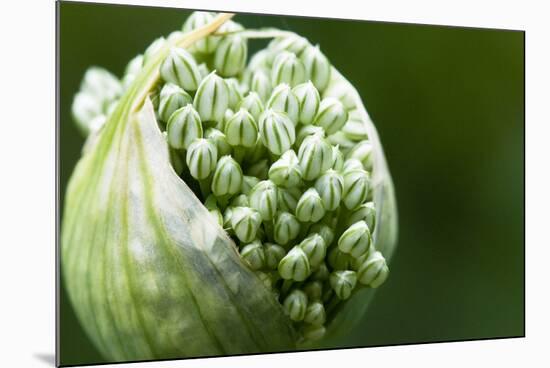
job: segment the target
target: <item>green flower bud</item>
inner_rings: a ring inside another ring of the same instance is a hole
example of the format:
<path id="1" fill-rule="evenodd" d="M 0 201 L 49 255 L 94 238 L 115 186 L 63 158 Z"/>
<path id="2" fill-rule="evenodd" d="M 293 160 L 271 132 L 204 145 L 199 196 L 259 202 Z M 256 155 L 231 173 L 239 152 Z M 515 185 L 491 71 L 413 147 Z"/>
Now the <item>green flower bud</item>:
<path id="1" fill-rule="evenodd" d="M 216 147 L 218 152 L 218 156 L 223 156 L 231 154 L 232 149 L 227 140 L 226 135 L 217 129 L 213 128 L 208 128 L 205 133 L 205 138 L 212 142 Z"/>
<path id="2" fill-rule="evenodd" d="M 102 114 L 102 107 L 99 101 L 92 95 L 90 93 L 81 91 L 75 95 L 72 106 L 72 115 L 82 133 L 87 135 L 94 131 L 96 131 L 97 125 L 92 126 L 91 121 Z"/>
<path id="3" fill-rule="evenodd" d="M 315 341 L 321 339 L 325 336 L 326 332 L 326 328 L 323 326 L 309 325 L 305 325 L 307 326 L 304 326 L 302 331 L 303 337 L 307 340 Z"/>
<path id="4" fill-rule="evenodd" d="M 353 90 L 348 87 L 350 86 L 343 83 L 331 83 L 326 89 L 323 93 L 324 96 L 331 96 L 336 98 L 340 100 L 348 111 L 359 110 L 357 105 L 356 98 L 354 95 Z"/>
<path id="5" fill-rule="evenodd" d="M 211 185 L 211 189 L 214 194 L 218 196 L 231 195 L 238 193 L 242 185 L 243 175 L 242 170 L 238 163 L 230 156 L 223 156 L 217 163 Z"/>
<path id="6" fill-rule="evenodd" d="M 259 122 L 259 128 L 260 136 L 264 145 L 268 148 L 268 150 L 277 155 L 280 155 L 291 147 L 295 140 L 295 129 L 293 124 L 286 114 L 275 111 L 271 109 L 267 109 L 261 114 Z"/>
<path id="7" fill-rule="evenodd" d="M 229 108 L 225 110 L 224 116 L 221 122 L 217 122 L 214 126 L 214 128 L 218 130 L 223 132 L 224 131 L 228 121 L 232 118 L 235 113 L 232 109 Z"/>
<path id="8" fill-rule="evenodd" d="M 198 66 L 192 55 L 189 52 L 182 48 L 172 47 L 167 57 L 160 66 L 160 74 L 163 80 L 169 83 L 175 84 L 187 91 L 191 92 L 196 91 L 202 79 Z"/>
<path id="9" fill-rule="evenodd" d="M 265 252 L 263 245 L 259 241 L 255 241 L 252 243 L 244 246 L 240 253 L 242 258 L 247 262 L 252 270 L 258 270 L 264 267 L 266 263 L 266 259 Z"/>
<path id="10" fill-rule="evenodd" d="M 337 270 L 348 270 L 351 266 L 351 259 L 350 255 L 342 252 L 337 247 L 333 247 L 329 252 L 328 257 L 328 263 L 332 269 Z"/>
<path id="11" fill-rule="evenodd" d="M 262 217 L 263 220 L 271 220 L 275 216 L 277 209 L 277 188 L 274 183 L 269 180 L 265 180 L 259 182 L 251 191 L 249 195 L 250 203 L 251 207 L 258 211 Z"/>
<path id="12" fill-rule="evenodd" d="M 304 63 L 299 59 L 298 59 L 294 53 L 284 51 L 279 53 L 273 62 L 273 67 L 271 73 L 271 81 L 273 85 L 278 85 L 282 83 L 286 83 L 293 87 L 306 81 L 308 77 Z"/>
<path id="13" fill-rule="evenodd" d="M 320 102 L 320 97 L 319 93 L 311 81 L 300 84 L 293 88 L 293 91 L 297 97 L 299 102 L 299 108 L 300 112 L 298 121 L 303 124 L 312 124 L 319 110 Z"/>
<path id="14" fill-rule="evenodd" d="M 253 147 L 257 141 L 258 133 L 258 128 L 256 122 L 251 114 L 246 110 L 242 108 L 234 114 L 227 122 L 225 126 L 225 134 L 226 134 L 228 143 L 233 146 Z"/>
<path id="15" fill-rule="evenodd" d="M 329 211 L 335 210 L 339 206 L 342 196 L 343 189 L 344 185 L 344 181 L 342 175 L 331 169 L 329 169 L 315 181 L 315 188 L 321 197 L 325 209 Z"/>
<path id="16" fill-rule="evenodd" d="M 86 70 L 80 86 L 81 91 L 88 93 L 96 99 L 101 106 L 103 112 L 110 102 L 118 98 L 122 92 L 122 87 L 120 82 L 117 77 L 104 68 L 96 67 L 91 67 Z"/>
<path id="17" fill-rule="evenodd" d="M 187 105 L 192 103 L 192 97 L 186 92 L 181 88 L 175 84 L 167 83 L 163 87 L 160 93 L 159 107 L 158 111 L 160 119 L 163 121 L 168 122 L 171 115 L 177 110 Z"/>
<path id="18" fill-rule="evenodd" d="M 129 61 L 125 68 L 124 74 L 127 75 L 135 75 L 139 73 L 142 69 L 143 63 L 143 56 L 142 54 L 138 54 L 133 58 Z"/>
<path id="19" fill-rule="evenodd" d="M 288 212 L 279 212 L 276 218 L 274 226 L 274 240 L 278 243 L 284 246 L 297 237 L 300 231 L 300 224 L 294 215 Z"/>
<path id="20" fill-rule="evenodd" d="M 278 266 L 278 271 L 281 277 L 286 280 L 303 281 L 310 275 L 311 271 L 310 264 L 307 256 L 300 246 L 295 246 L 281 260 Z"/>
<path id="21" fill-rule="evenodd" d="M 313 281 L 318 281 L 320 282 L 328 280 L 330 272 L 325 262 L 322 262 L 318 267 L 313 273 L 311 277 Z"/>
<path id="22" fill-rule="evenodd" d="M 237 79 L 233 78 L 230 78 L 225 80 L 229 90 L 229 105 L 230 109 L 237 110 L 239 109 L 237 107 L 239 103 L 243 98 L 241 88 Z"/>
<path id="23" fill-rule="evenodd" d="M 283 303 L 283 307 L 285 312 L 291 320 L 296 321 L 300 321 L 304 319 L 307 307 L 308 302 L 307 297 L 301 290 L 295 289 L 286 297 Z"/>
<path id="24" fill-rule="evenodd" d="M 266 243 L 265 245 L 266 265 L 269 269 L 276 270 L 278 267 L 280 260 L 285 256 L 286 252 L 284 248 L 277 244 L 270 243 Z"/>
<path id="25" fill-rule="evenodd" d="M 310 232 L 312 233 L 319 234 L 323 239 L 327 248 L 331 245 L 334 239 L 335 234 L 331 227 L 325 224 L 321 223 L 316 223 L 310 228 Z"/>
<path id="26" fill-rule="evenodd" d="M 209 194 L 204 202 L 204 206 L 208 209 L 210 210 L 213 209 L 218 208 L 218 204 L 217 199 L 214 195 L 210 194 L 210 196 Z"/>
<path id="27" fill-rule="evenodd" d="M 309 303 L 304 317 L 304 322 L 314 326 L 321 326 L 325 323 L 326 319 L 326 315 L 324 306 L 321 302 L 317 301 L 312 301 L 314 302 Z"/>
<path id="28" fill-rule="evenodd" d="M 165 44 L 166 43 L 166 39 L 164 37 L 160 37 L 156 39 L 148 46 L 143 55 L 143 66 L 147 65 L 149 61 Z"/>
<path id="29" fill-rule="evenodd" d="M 350 151 L 347 155 L 348 159 L 353 158 L 358 159 L 362 164 L 365 170 L 370 171 L 372 170 L 372 152 L 373 148 L 371 142 L 366 140 L 360 142 L 353 148 Z"/>
<path id="30" fill-rule="evenodd" d="M 302 291 L 308 296 L 308 300 L 311 302 L 314 301 L 320 301 L 323 293 L 323 287 L 321 282 L 319 281 L 309 281 L 302 287 Z M 328 272 L 327 275 L 328 277 Z"/>
<path id="31" fill-rule="evenodd" d="M 249 203 L 248 196 L 244 194 L 241 194 L 231 199 L 230 204 L 233 207 L 249 207 Z"/>
<path id="32" fill-rule="evenodd" d="M 300 56 L 300 58 L 304 65 L 305 69 L 314 85 L 320 92 L 323 92 L 330 82 L 331 74 L 331 67 L 330 63 L 324 54 L 320 51 L 319 46 L 308 46 Z"/>
<path id="33" fill-rule="evenodd" d="M 274 182 L 277 186 L 286 187 L 293 187 L 298 186 L 302 183 L 301 170 L 297 156 L 293 150 L 288 150 L 275 162 L 271 166 L 268 173 L 270 180 Z"/>
<path id="34" fill-rule="evenodd" d="M 363 203 L 368 198 L 370 187 L 370 176 L 367 171 L 354 169 L 356 170 L 345 171 L 344 176 L 344 183 L 343 202 L 348 209 L 353 210 Z"/>
<path id="35" fill-rule="evenodd" d="M 384 257 L 379 251 L 376 251 L 371 253 L 363 264 L 359 268 L 357 273 L 359 281 L 361 284 L 376 288 L 385 282 L 389 274 L 389 270 Z"/>
<path id="36" fill-rule="evenodd" d="M 247 54 L 247 44 L 246 39 L 244 39 L 237 35 L 233 36 L 224 37 L 215 50 L 213 65 L 219 74 L 225 77 L 230 77 L 238 75 L 244 68 L 246 64 Z"/>
<path id="37" fill-rule="evenodd" d="M 187 18 L 181 30 L 186 33 L 198 28 L 202 27 L 206 25 L 214 20 L 215 14 L 210 12 L 205 12 L 195 11 Z M 209 54 L 214 52 L 220 40 L 220 37 L 214 36 L 208 36 L 208 37 L 198 40 L 191 45 L 190 50 L 205 54 Z"/>
<path id="38" fill-rule="evenodd" d="M 233 207 L 231 214 L 231 226 L 239 240 L 245 243 L 250 242 L 256 238 L 257 232 L 261 224 L 261 218 L 260 214 L 251 208 L 245 207 Z"/>
<path id="39" fill-rule="evenodd" d="M 368 140 L 368 134 L 367 130 L 366 125 L 364 121 L 353 118 L 350 112 L 348 115 L 348 120 L 342 128 L 342 132 L 350 139 L 355 141 Z"/>
<path id="40" fill-rule="evenodd" d="M 187 165 L 191 174 L 195 179 L 199 180 L 207 178 L 213 171 L 216 166 L 218 156 L 216 146 L 206 139 L 198 138 L 188 147 L 186 158 Z"/>
<path id="41" fill-rule="evenodd" d="M 257 184 L 259 183 L 260 179 L 254 176 L 250 176 L 247 175 L 243 176 L 243 181 L 241 191 L 244 195 L 248 195 L 253 187 Z"/>
<path id="42" fill-rule="evenodd" d="M 339 150 L 339 146 L 337 145 L 332 147 L 332 157 L 333 159 L 332 168 L 337 171 L 342 171 L 344 166 L 344 157 L 341 151 Z"/>
<path id="43" fill-rule="evenodd" d="M 351 293 L 355 287 L 357 282 L 357 276 L 356 272 L 347 270 L 341 271 L 335 271 L 331 273 L 329 280 L 332 288 L 339 299 L 344 300 L 348 299 L 351 295 Z"/>
<path id="44" fill-rule="evenodd" d="M 359 221 L 348 228 L 341 236 L 338 242 L 338 246 L 339 250 L 343 252 L 351 255 L 352 257 L 357 258 L 369 251 L 371 244 L 371 234 L 368 226 L 365 221 Z"/>
<path id="45" fill-rule="evenodd" d="M 224 24 L 220 26 L 216 33 L 231 33 L 244 30 L 244 28 L 241 24 L 236 22 L 232 20 L 227 20 Z"/>
<path id="46" fill-rule="evenodd" d="M 248 70 L 255 70 L 262 69 L 266 70 L 271 68 L 272 64 L 271 58 L 272 54 L 270 50 L 266 49 L 262 49 L 254 54 L 251 58 L 248 65 Z"/>
<path id="47" fill-rule="evenodd" d="M 209 210 L 209 212 L 212 218 L 218 225 L 223 226 L 223 216 L 221 212 L 218 208 L 214 208 L 214 209 Z"/>
<path id="48" fill-rule="evenodd" d="M 246 174 L 250 176 L 254 176 L 259 179 L 262 180 L 266 180 L 268 177 L 269 164 L 267 159 L 263 159 L 248 167 Z"/>
<path id="49" fill-rule="evenodd" d="M 257 70 L 253 72 L 252 77 L 250 84 L 250 90 L 256 92 L 262 101 L 267 101 L 271 93 L 273 87 L 270 80 L 268 75 L 262 70 Z"/>
<path id="50" fill-rule="evenodd" d="M 203 79 L 211 73 L 211 72 L 206 63 L 202 63 L 198 65 L 198 69 L 201 77 L 201 81 Z"/>
<path id="51" fill-rule="evenodd" d="M 223 228 L 227 230 L 230 229 L 232 229 L 232 221 L 233 211 L 233 207 L 227 207 L 224 212 L 223 217 Z"/>
<path id="52" fill-rule="evenodd" d="M 312 125 L 301 125 L 298 130 L 295 145 L 295 147 L 299 148 L 302 144 L 305 139 L 309 136 L 314 135 L 320 136 L 322 138 L 326 137 L 325 136 L 324 128 Z"/>
<path id="53" fill-rule="evenodd" d="M 347 137 L 342 131 L 339 131 L 327 137 L 327 141 L 334 146 L 338 146 L 340 151 L 345 154 L 348 152 L 355 146 L 356 142 L 355 142 Z"/>
<path id="54" fill-rule="evenodd" d="M 299 101 L 297 97 L 291 89 L 289 85 L 285 83 L 283 83 L 276 86 L 273 91 L 266 105 L 267 107 L 279 112 L 283 112 L 287 114 L 290 119 L 295 126 L 297 124 L 300 111 Z"/>
<path id="55" fill-rule="evenodd" d="M 326 255 L 326 246 L 324 240 L 320 235 L 316 234 L 311 234 L 298 245 L 300 246 L 307 256 L 309 261 L 312 268 L 318 267 L 324 259 Z"/>
<path id="56" fill-rule="evenodd" d="M 318 135 L 311 135 L 304 139 L 298 151 L 298 157 L 302 171 L 303 178 L 307 180 L 313 180 L 317 178 L 326 171 L 332 167 L 332 147 L 327 143 L 325 139 Z"/>
<path id="57" fill-rule="evenodd" d="M 192 105 L 188 104 L 172 113 L 167 125 L 167 136 L 169 145 L 176 149 L 187 149 L 195 139 L 202 138 L 203 134 L 201 120 L 198 114 Z"/>
<path id="58" fill-rule="evenodd" d="M 373 202 L 368 202 L 361 205 L 349 215 L 347 223 L 348 226 L 360 221 L 365 221 L 367 224 L 371 232 L 371 234 L 374 233 L 376 222 L 376 210 L 375 206 Z"/>
<path id="59" fill-rule="evenodd" d="M 349 172 L 356 170 L 363 170 L 363 166 L 361 162 L 358 159 L 354 158 L 350 158 L 346 160 L 345 159 L 342 170 L 344 173 Z"/>
<path id="60" fill-rule="evenodd" d="M 301 190 L 295 186 L 291 188 L 278 188 L 278 208 L 283 211 L 294 213 L 296 209 L 299 200 L 302 194 Z"/>
<path id="61" fill-rule="evenodd" d="M 295 34 L 291 34 L 291 35 L 280 37 L 275 38 L 269 43 L 268 48 L 272 55 L 277 55 L 283 51 L 288 51 L 298 55 L 310 44 L 304 37 L 299 36 Z"/>
<path id="62" fill-rule="evenodd" d="M 260 116 L 264 109 L 264 106 L 260 97 L 256 92 L 251 91 L 248 94 L 238 105 L 238 108 L 243 108 L 250 112 L 250 113 L 254 118 L 257 122 L 259 120 Z"/>
<path id="63" fill-rule="evenodd" d="M 343 127 L 347 120 L 348 114 L 343 105 L 340 101 L 334 98 L 328 97 L 322 100 L 320 104 L 318 112 L 314 120 L 313 124 L 324 128 L 327 134 L 332 134 L 338 132 Z"/>
<path id="64" fill-rule="evenodd" d="M 305 222 L 316 222 L 320 220 L 325 214 L 325 209 L 323 205 L 323 202 L 319 194 L 315 188 L 309 188 L 300 198 L 296 207 L 296 216 L 300 221 Z"/>
<path id="65" fill-rule="evenodd" d="M 229 89 L 225 81 L 214 72 L 212 72 L 202 80 L 195 95 L 194 101 L 194 105 L 198 112 L 203 122 L 210 121 L 218 122 L 222 121 L 225 112 L 229 105 Z"/>

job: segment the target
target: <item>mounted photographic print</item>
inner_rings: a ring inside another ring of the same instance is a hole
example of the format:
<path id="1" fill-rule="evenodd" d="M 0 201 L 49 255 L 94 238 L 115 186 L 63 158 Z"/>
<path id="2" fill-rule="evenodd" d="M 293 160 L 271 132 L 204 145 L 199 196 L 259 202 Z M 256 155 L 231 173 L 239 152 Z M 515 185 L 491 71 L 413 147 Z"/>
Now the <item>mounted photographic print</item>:
<path id="1" fill-rule="evenodd" d="M 520 31 L 453 27 L 133 6 L 60 2 L 58 6 L 58 164 L 59 172 L 58 316 L 57 363 L 62 366 L 317 350 L 524 336 L 524 33 Z"/>

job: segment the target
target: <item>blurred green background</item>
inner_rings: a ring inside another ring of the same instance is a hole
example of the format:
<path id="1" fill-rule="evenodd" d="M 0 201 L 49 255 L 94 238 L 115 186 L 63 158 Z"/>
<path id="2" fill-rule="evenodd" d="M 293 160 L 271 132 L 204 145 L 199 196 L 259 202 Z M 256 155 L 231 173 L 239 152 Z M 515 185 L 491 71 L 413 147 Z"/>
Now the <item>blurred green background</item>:
<path id="1" fill-rule="evenodd" d="M 513 31 L 273 16 L 242 14 L 235 19 L 248 27 L 272 26 L 294 31 L 319 44 L 332 62 L 357 88 L 380 134 L 395 184 L 399 210 L 400 240 L 391 268 L 391 277 L 379 291 L 363 322 L 342 342 L 342 346 L 365 346 L 518 336 L 524 336 L 524 32 Z M 127 62 L 156 38 L 180 28 L 189 11 L 174 9 L 117 6 L 61 2 L 59 11 L 60 61 L 60 173 L 61 209 L 67 182 L 79 157 L 83 139 L 72 122 L 70 106 L 83 74 L 90 65 L 103 66 L 120 76 Z M 60 329 L 61 361 L 63 365 L 104 362 L 79 325 L 63 287 L 60 296 Z"/>

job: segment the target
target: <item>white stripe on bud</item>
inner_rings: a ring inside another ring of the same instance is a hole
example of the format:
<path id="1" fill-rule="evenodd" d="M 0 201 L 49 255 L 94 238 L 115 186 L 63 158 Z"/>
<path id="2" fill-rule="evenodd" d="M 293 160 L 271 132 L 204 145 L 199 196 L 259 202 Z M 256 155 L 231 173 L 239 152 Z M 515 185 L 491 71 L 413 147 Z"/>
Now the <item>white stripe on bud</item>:
<path id="1" fill-rule="evenodd" d="M 295 187 L 300 185 L 302 181 L 302 177 L 301 170 L 297 156 L 293 150 L 288 150 L 275 162 L 271 166 L 268 173 L 269 177 L 277 186 L 284 187 Z"/>
<path id="2" fill-rule="evenodd" d="M 210 12 L 205 12 L 195 11 L 187 18 L 181 30 L 186 33 L 198 28 L 202 27 L 206 25 L 214 20 L 215 14 Z M 208 37 L 198 40 L 191 45 L 191 50 L 201 53 L 208 54 L 212 53 L 216 48 L 220 40 L 220 36 L 208 36 Z"/>
<path id="3" fill-rule="evenodd" d="M 319 46 L 308 46 L 302 53 L 300 57 L 311 80 L 317 89 L 321 92 L 323 92 L 330 82 L 331 72 L 331 67 L 330 63 L 324 54 L 320 51 Z"/>
<path id="4" fill-rule="evenodd" d="M 298 119 L 300 123 L 305 124 L 312 124 L 319 110 L 320 102 L 320 96 L 318 91 L 310 80 L 308 82 L 300 84 L 294 87 L 293 90 L 297 97 L 299 102 L 299 106 L 300 114 Z"/>
<path id="5" fill-rule="evenodd" d="M 368 197 L 370 186 L 370 176 L 367 171 L 354 169 L 356 170 L 344 171 L 344 185 L 343 202 L 348 209 L 353 210 L 363 203 Z"/>
<path id="6" fill-rule="evenodd" d="M 265 251 L 263 246 L 260 241 L 256 241 L 248 245 L 244 246 L 240 253 L 242 258 L 247 262 L 252 270 L 258 270 L 264 267 L 266 262 Z"/>
<path id="7" fill-rule="evenodd" d="M 166 83 L 163 87 L 160 93 L 159 107 L 158 110 L 159 116 L 162 121 L 167 122 L 173 113 L 180 108 L 192 103 L 192 98 L 187 92 L 177 85 L 170 83 Z"/>
<path id="8" fill-rule="evenodd" d="M 274 230 L 274 240 L 278 243 L 282 245 L 287 245 L 291 241 L 295 239 L 299 235 L 300 229 L 300 224 L 294 215 L 288 212 L 284 211 L 285 212 L 279 212 L 275 221 Z"/>
<path id="9" fill-rule="evenodd" d="M 286 113 L 295 126 L 297 125 L 299 115 L 300 111 L 299 102 L 297 97 L 291 89 L 289 85 L 285 83 L 283 83 L 276 86 L 273 91 L 266 105 L 267 107 L 277 111 Z"/>
<path id="10" fill-rule="evenodd" d="M 371 253 L 364 263 L 359 267 L 357 274 L 358 274 L 359 282 L 364 285 L 367 285 L 373 288 L 376 288 L 385 282 L 389 274 L 389 270 L 386 262 L 384 256 L 378 251 L 376 251 Z"/>
<path id="11" fill-rule="evenodd" d="M 286 256 L 282 258 L 278 266 L 278 271 L 282 278 L 286 280 L 303 281 L 310 275 L 311 269 L 309 261 L 307 256 L 303 250 L 299 247 L 295 246 L 288 252 Z"/>
<path id="12" fill-rule="evenodd" d="M 338 246 L 339 250 L 350 255 L 356 259 L 369 251 L 371 244 L 371 233 L 369 228 L 365 221 L 359 221 L 350 226 L 341 236 L 338 241 Z"/>
<path id="13" fill-rule="evenodd" d="M 258 212 L 250 208 L 246 207 L 233 207 L 231 215 L 231 226 L 239 240 L 245 243 L 250 242 L 255 239 L 258 230 L 261 224 L 261 218 Z"/>
<path id="14" fill-rule="evenodd" d="M 273 67 L 271 73 L 271 81 L 274 86 L 282 83 L 286 83 L 293 87 L 308 80 L 308 74 L 304 64 L 294 53 L 286 51 L 281 51 L 276 57 L 273 62 Z"/>
<path id="15" fill-rule="evenodd" d="M 243 99 L 242 99 L 237 108 L 243 108 L 250 112 L 256 121 L 258 121 L 261 114 L 264 110 L 264 106 L 262 101 L 258 93 L 252 91 Z"/>
<path id="16" fill-rule="evenodd" d="M 249 195 L 250 205 L 252 208 L 259 212 L 261 216 L 264 221 L 273 219 L 276 213 L 277 209 L 277 203 L 278 199 L 277 192 L 277 188 L 275 184 L 269 180 L 259 181 L 259 183 L 253 187 Z"/>
<path id="17" fill-rule="evenodd" d="M 203 134 L 201 120 L 197 112 L 190 103 L 185 106 L 180 108 L 172 113 L 167 124 L 167 136 L 169 145 L 176 149 L 187 149 L 195 139 L 202 138 Z"/>
<path id="18" fill-rule="evenodd" d="M 271 109 L 267 109 L 261 114 L 259 122 L 259 128 L 260 136 L 264 145 L 273 153 L 277 155 L 280 155 L 289 149 L 295 141 L 295 129 L 293 124 L 286 114 L 275 111 Z"/>
<path id="19" fill-rule="evenodd" d="M 217 159 L 217 150 L 214 144 L 205 139 L 200 138 L 194 141 L 189 147 L 187 151 L 186 160 L 190 173 L 195 179 L 199 180 L 207 178 L 215 168 Z"/>
<path id="20" fill-rule="evenodd" d="M 332 147 L 327 143 L 325 139 L 320 136 L 315 134 L 316 135 L 311 135 L 305 138 L 300 147 L 298 153 L 298 157 L 302 171 L 303 178 L 307 180 L 313 180 L 332 167 Z"/>
<path id="21" fill-rule="evenodd" d="M 203 122 L 212 121 L 217 122 L 221 122 L 224 116 L 226 110 L 229 106 L 229 89 L 224 79 L 218 76 L 215 71 L 214 71 L 202 80 L 195 95 L 194 101 L 194 105 L 198 112 Z"/>
<path id="22" fill-rule="evenodd" d="M 300 221 L 305 222 L 316 222 L 320 220 L 325 214 L 325 209 L 321 198 L 319 194 L 315 188 L 309 188 L 300 198 L 296 207 L 296 216 Z"/>
<path id="23" fill-rule="evenodd" d="M 348 114 L 343 105 L 340 101 L 334 98 L 328 97 L 322 100 L 320 104 L 318 112 L 313 123 L 315 125 L 323 127 L 326 133 L 330 135 L 339 131 L 345 124 L 348 118 Z"/>
<path id="24" fill-rule="evenodd" d="M 308 301 L 306 294 L 301 291 L 302 290 L 295 289 L 286 297 L 283 303 L 283 307 L 285 312 L 291 320 L 296 321 L 300 321 L 304 319 L 307 307 Z"/>
<path id="25" fill-rule="evenodd" d="M 234 146 L 253 147 L 257 141 L 258 133 L 258 128 L 256 122 L 251 114 L 246 110 L 241 108 L 225 123 L 225 133 L 227 138 L 227 142 L 231 145 Z"/>
<path id="26" fill-rule="evenodd" d="M 223 156 L 217 163 L 211 185 L 211 189 L 214 194 L 218 196 L 231 195 L 238 193 L 242 185 L 243 175 L 242 170 L 238 163 L 230 156 Z"/>
<path id="27" fill-rule="evenodd" d="M 330 284 L 336 295 L 339 299 L 344 300 L 348 299 L 351 295 L 351 293 L 355 287 L 357 283 L 357 277 L 356 272 L 348 270 L 341 271 L 334 271 L 330 276 L 329 280 Z"/>
<path id="28" fill-rule="evenodd" d="M 200 71 L 196 62 L 191 54 L 183 48 L 179 48 L 173 47 L 166 58 L 160 66 L 160 72 L 162 79 L 170 83 L 176 84 L 185 90 L 191 92 L 196 91 L 202 78 Z"/>
<path id="29" fill-rule="evenodd" d="M 224 37 L 219 44 L 215 51 L 213 63 L 214 67 L 219 73 L 221 75 L 225 77 L 230 77 L 238 75 L 244 68 L 246 64 L 247 54 L 248 51 L 246 39 L 243 38 L 237 35 Z"/>
<path id="30" fill-rule="evenodd" d="M 315 183 L 315 187 L 320 196 L 323 201 L 323 204 L 326 210 L 331 211 L 335 210 L 339 206 L 342 196 L 344 185 L 344 181 L 342 176 L 334 170 L 329 169 L 322 175 L 317 179 Z"/>

